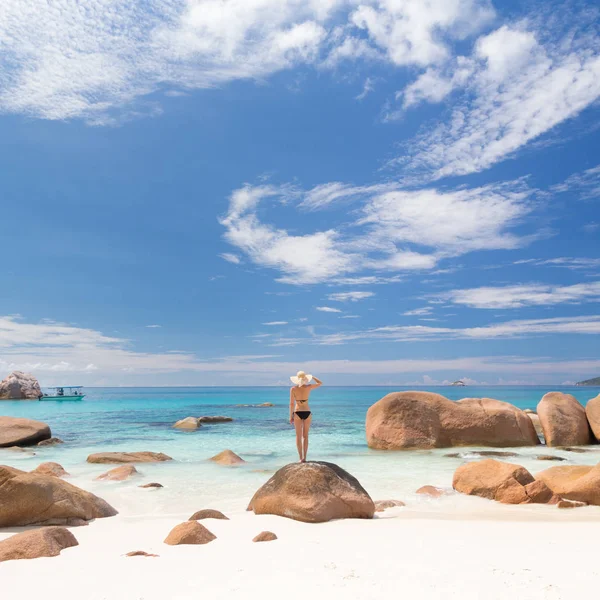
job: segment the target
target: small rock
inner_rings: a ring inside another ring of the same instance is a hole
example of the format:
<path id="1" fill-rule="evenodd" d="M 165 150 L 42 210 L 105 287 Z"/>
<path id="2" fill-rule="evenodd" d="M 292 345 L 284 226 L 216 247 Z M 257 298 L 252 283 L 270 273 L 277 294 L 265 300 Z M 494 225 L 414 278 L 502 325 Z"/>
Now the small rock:
<path id="1" fill-rule="evenodd" d="M 585 502 L 574 501 L 572 500 L 561 499 L 557 504 L 557 507 L 561 509 L 577 508 L 578 507 L 588 506 L 589 505 Z"/>
<path id="2" fill-rule="evenodd" d="M 195 430 L 202 426 L 201 425 L 199 419 L 194 417 L 188 417 L 175 423 L 172 427 L 185 430 Z"/>
<path id="3" fill-rule="evenodd" d="M 152 482 L 142 485 L 138 486 L 141 488 L 156 488 L 156 489 L 165 487 L 161 484 L 156 482 Z"/>
<path id="4" fill-rule="evenodd" d="M 69 473 L 59 464 L 55 462 L 46 462 L 41 464 L 35 469 L 31 472 L 45 475 L 49 475 L 60 478 L 62 477 L 69 476 Z"/>
<path id="5" fill-rule="evenodd" d="M 444 455 L 445 457 L 456 458 L 461 458 L 461 454 L 457 452 L 452 452 L 454 453 L 448 453 Z"/>
<path id="6" fill-rule="evenodd" d="M 578 447 L 559 447 L 558 449 L 568 452 L 577 453 L 586 453 L 592 451 L 589 449 Z"/>
<path id="7" fill-rule="evenodd" d="M 156 557 L 160 556 L 156 554 L 151 554 L 144 551 L 139 550 L 137 551 L 133 551 L 126 554 L 127 557 L 135 557 L 139 556 L 150 557 Z"/>
<path id="8" fill-rule="evenodd" d="M 374 502 L 375 508 L 375 512 L 382 512 L 389 508 L 400 507 L 406 506 L 404 502 L 397 500 L 380 500 Z"/>
<path id="9" fill-rule="evenodd" d="M 417 494 L 431 496 L 429 497 L 437 498 L 445 495 L 444 490 L 430 485 L 425 485 L 427 486 L 423 486 L 416 491 Z"/>
<path id="10" fill-rule="evenodd" d="M 208 529 L 196 521 L 187 521 L 174 527 L 167 537 L 163 542 L 169 545 L 195 545 L 206 544 L 216 539 L 215 535 L 211 533 Z"/>
<path id="11" fill-rule="evenodd" d="M 536 459 L 542 461 L 565 461 L 566 459 L 562 457 L 553 455 L 540 455 L 536 456 Z"/>
<path id="12" fill-rule="evenodd" d="M 228 466 L 245 463 L 243 459 L 233 452 L 231 450 L 227 449 L 212 457 L 209 460 L 221 465 L 226 465 Z"/>
<path id="13" fill-rule="evenodd" d="M 169 461 L 173 459 L 169 456 L 162 453 L 149 452 L 146 451 L 142 452 L 105 452 L 88 455 L 87 462 L 91 463 L 106 464 L 135 463 L 158 462 Z"/>
<path id="14" fill-rule="evenodd" d="M 482 450 L 477 452 L 478 455 L 484 457 L 517 457 L 518 455 L 517 453 L 508 451 Z"/>
<path id="15" fill-rule="evenodd" d="M 62 440 L 56 437 L 52 437 L 48 439 L 38 442 L 37 446 L 52 446 L 61 444 L 65 443 Z"/>
<path id="16" fill-rule="evenodd" d="M 224 416 L 202 416 L 197 420 L 201 423 L 221 423 L 234 421 L 232 417 Z"/>
<path id="17" fill-rule="evenodd" d="M 72 533 L 63 527 L 46 527 L 17 534 L 0 542 L 0 562 L 21 559 L 30 559 L 42 557 L 53 557 L 59 555 L 62 550 L 70 547 L 77 546 L 78 542 Z"/>
<path id="18" fill-rule="evenodd" d="M 134 466 L 129 464 L 114 468 L 103 474 L 97 477 L 96 480 L 101 481 L 124 481 L 128 479 L 134 475 L 138 475 L 139 473 Z"/>
<path id="19" fill-rule="evenodd" d="M 268 531 L 263 531 L 253 538 L 252 542 L 264 542 L 273 541 L 278 539 L 276 535 L 272 532 Z"/>
<path id="20" fill-rule="evenodd" d="M 211 519 L 230 520 L 223 513 L 217 510 L 209 509 L 203 509 L 193 514 L 188 520 L 191 521 L 197 521 L 205 519 Z"/>

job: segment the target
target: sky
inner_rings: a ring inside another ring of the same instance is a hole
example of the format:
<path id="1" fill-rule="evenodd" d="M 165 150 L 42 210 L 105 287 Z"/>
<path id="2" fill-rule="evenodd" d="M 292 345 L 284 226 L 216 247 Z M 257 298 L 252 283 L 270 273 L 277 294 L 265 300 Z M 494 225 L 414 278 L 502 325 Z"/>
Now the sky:
<path id="1" fill-rule="evenodd" d="M 474 384 L 565 384 L 600 375 L 600 10 L 595 2 L 444 0 L 4 0 L 0 4 L 0 227 L 2 234 L 0 302 L 0 376 L 17 369 L 35 374 L 44 386 L 280 385 L 301 368 L 334 385 L 437 385 L 461 379 Z"/>

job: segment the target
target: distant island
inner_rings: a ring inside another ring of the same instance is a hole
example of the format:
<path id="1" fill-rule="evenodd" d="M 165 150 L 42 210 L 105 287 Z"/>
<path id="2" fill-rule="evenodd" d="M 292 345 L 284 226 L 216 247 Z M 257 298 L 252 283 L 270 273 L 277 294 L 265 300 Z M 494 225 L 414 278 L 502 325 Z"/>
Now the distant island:
<path id="1" fill-rule="evenodd" d="M 575 383 L 576 386 L 600 386 L 600 377 L 596 377 L 591 379 Z"/>
<path id="2" fill-rule="evenodd" d="M 457 380 L 450 384 L 452 386 L 458 386 L 462 387 L 467 385 L 466 384 L 465 382 L 461 380 Z"/>

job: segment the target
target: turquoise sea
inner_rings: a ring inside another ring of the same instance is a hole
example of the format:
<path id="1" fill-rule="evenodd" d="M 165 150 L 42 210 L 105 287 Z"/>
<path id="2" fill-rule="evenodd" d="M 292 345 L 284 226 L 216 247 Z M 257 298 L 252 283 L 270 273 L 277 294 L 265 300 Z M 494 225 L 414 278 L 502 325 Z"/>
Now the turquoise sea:
<path id="1" fill-rule="evenodd" d="M 29 452 L 0 451 L 0 462 L 28 470 L 45 461 L 58 461 L 73 475 L 73 482 L 102 495 L 132 516 L 164 511 L 178 512 L 212 504 L 230 510 L 243 510 L 251 494 L 278 468 L 297 459 L 293 429 L 288 420 L 289 388 L 87 388 L 85 400 L 77 402 L 0 401 L 0 414 L 37 419 L 49 423 L 54 434 L 66 443 L 57 447 L 37 448 Z M 311 406 L 314 415 L 310 441 L 309 459 L 335 462 L 355 475 L 374 497 L 406 499 L 421 485 L 429 484 L 450 487 L 453 470 L 473 454 L 466 449 L 461 458 L 447 458 L 444 450 L 398 452 L 384 452 L 367 449 L 364 431 L 365 414 L 369 406 L 389 392 L 415 388 L 355 387 L 323 387 L 311 394 Z M 427 387 L 454 400 L 466 397 L 489 397 L 510 402 L 521 408 L 534 408 L 546 392 L 559 389 L 575 396 L 583 404 L 600 393 L 600 388 L 523 386 L 481 387 Z M 139 465 L 140 476 L 136 480 L 120 483 L 95 482 L 94 477 L 108 469 L 106 465 L 86 464 L 86 456 L 94 451 L 162 451 L 174 458 L 171 463 Z M 233 416 L 234 422 L 205 425 L 193 432 L 176 430 L 171 427 L 180 418 L 204 415 Z M 242 467 L 221 467 L 206 460 L 228 447 L 248 462 Z M 543 449 L 543 453 L 561 453 L 572 464 L 594 464 L 600 461 L 600 446 L 583 455 Z M 518 458 L 510 459 L 534 471 L 551 465 L 534 460 L 539 448 L 517 449 Z M 150 481 L 159 481 L 166 487 L 156 492 L 142 492 L 137 485 Z M 275 407 L 258 408 L 253 405 L 271 402 Z"/>

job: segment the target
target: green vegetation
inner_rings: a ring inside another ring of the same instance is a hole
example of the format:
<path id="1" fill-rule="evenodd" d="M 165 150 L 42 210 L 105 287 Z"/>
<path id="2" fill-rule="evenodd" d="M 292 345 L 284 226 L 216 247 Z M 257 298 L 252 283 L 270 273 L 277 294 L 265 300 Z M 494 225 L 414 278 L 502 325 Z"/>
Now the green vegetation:
<path id="1" fill-rule="evenodd" d="M 600 386 L 600 377 L 596 377 L 591 379 L 579 382 L 576 383 L 577 386 Z"/>

